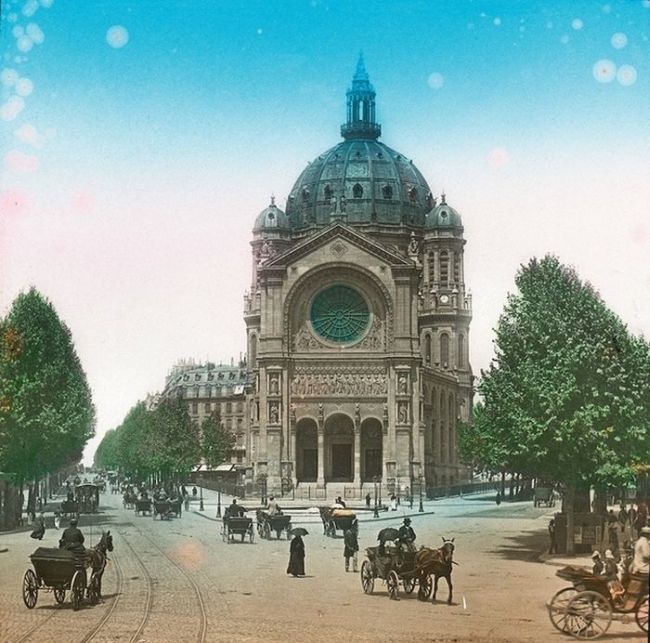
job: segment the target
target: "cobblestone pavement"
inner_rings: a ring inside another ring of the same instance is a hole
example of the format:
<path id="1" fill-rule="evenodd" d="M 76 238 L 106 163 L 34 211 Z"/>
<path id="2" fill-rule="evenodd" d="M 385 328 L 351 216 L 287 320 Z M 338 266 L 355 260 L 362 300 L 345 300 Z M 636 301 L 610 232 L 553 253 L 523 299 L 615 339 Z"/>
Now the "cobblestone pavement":
<path id="1" fill-rule="evenodd" d="M 555 576 L 556 568 L 569 562 L 587 564 L 587 559 L 539 561 L 546 544 L 546 526 L 551 510 L 533 509 L 530 503 L 505 503 L 498 507 L 485 498 L 455 499 L 426 503 L 424 515 L 410 512 L 419 543 L 437 547 L 443 537 L 455 537 L 454 602 L 448 607 L 446 583 L 441 579 L 437 602 L 424 603 L 401 591 L 399 601 L 390 601 L 381 580 L 376 582 L 373 595 L 363 594 L 358 574 L 344 572 L 342 538 L 324 537 L 318 516 L 293 507 L 294 524 L 305 526 L 311 532 L 305 537 L 307 578 L 287 577 L 288 541 L 260 540 L 255 533 L 255 542 L 225 544 L 220 537 L 221 522 L 216 520 L 216 495 L 205 491 L 205 512 L 198 512 L 198 501 L 180 518 L 167 521 L 138 516 L 122 508 L 120 496 L 102 495 L 100 514 L 81 517 L 80 526 L 89 545 L 97 542 L 103 528 L 112 530 L 115 548 L 103 578 L 103 603 L 74 612 L 68 600 L 58 607 L 51 593 L 40 592 L 35 610 L 27 610 L 21 596 L 22 577 L 30 564 L 28 556 L 38 545 L 25 531 L 0 535 L 0 571 L 0 642 L 112 642 L 173 643 L 223 641 L 514 641 L 570 641 L 551 627 L 544 603 L 566 583 Z M 404 507 L 396 513 L 386 513 L 374 520 L 371 513 L 361 513 L 360 549 L 374 545 L 378 529 L 401 523 Z M 613 622 L 603 641 L 645 641 L 635 623 Z M 56 546 L 60 532 L 48 528 L 41 546 Z"/>

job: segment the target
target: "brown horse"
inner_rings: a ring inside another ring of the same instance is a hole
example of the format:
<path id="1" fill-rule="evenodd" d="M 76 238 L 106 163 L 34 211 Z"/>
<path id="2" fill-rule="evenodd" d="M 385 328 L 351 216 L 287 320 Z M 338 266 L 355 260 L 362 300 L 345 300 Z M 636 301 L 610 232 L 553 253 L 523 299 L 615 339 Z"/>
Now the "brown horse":
<path id="1" fill-rule="evenodd" d="M 420 600 L 426 600 L 426 593 L 422 589 L 427 587 L 429 574 L 434 576 L 434 580 L 432 600 L 435 601 L 439 578 L 442 577 L 446 580 L 449 590 L 447 604 L 451 604 L 453 589 L 451 578 L 452 568 L 453 564 L 457 564 L 453 559 L 453 555 L 455 547 L 453 543 L 455 539 L 448 540 L 443 537 L 443 545 L 437 549 L 432 549 L 423 547 L 416 553 L 415 560 L 415 566 L 419 573 L 418 578 L 420 587 L 419 594 Z"/>
<path id="2" fill-rule="evenodd" d="M 86 551 L 91 564 L 92 571 L 96 576 L 98 585 L 97 586 L 98 595 L 97 598 L 101 598 L 101 582 L 108 558 L 107 551 L 113 552 L 113 539 L 110 530 L 106 532 L 102 532 L 102 536 L 98 544 Z"/>

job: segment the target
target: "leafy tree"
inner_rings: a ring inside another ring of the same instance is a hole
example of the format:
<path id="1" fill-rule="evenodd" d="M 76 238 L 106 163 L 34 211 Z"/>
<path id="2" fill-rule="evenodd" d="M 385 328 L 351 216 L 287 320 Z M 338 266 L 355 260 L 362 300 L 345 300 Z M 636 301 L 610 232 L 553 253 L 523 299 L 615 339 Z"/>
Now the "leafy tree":
<path id="1" fill-rule="evenodd" d="M 232 433 L 226 430 L 221 421 L 220 415 L 216 412 L 204 419 L 201 425 L 201 435 L 202 455 L 205 462 L 209 467 L 214 467 L 223 462 L 235 443 L 235 439 Z"/>
<path id="2" fill-rule="evenodd" d="M 51 303 L 33 288 L 29 292 L 20 294 L 14 302 L 0 329 L 0 469 L 15 472 L 21 486 L 24 481 L 36 479 L 80 459 L 85 444 L 94 434 L 95 413 L 87 380 L 74 347 L 70 331 L 59 318 Z"/>
<path id="3" fill-rule="evenodd" d="M 119 435 L 116 429 L 108 430 L 95 451 L 94 462 L 96 468 L 103 468 L 109 470 L 117 469 L 120 465 L 119 448 Z"/>
<path id="4" fill-rule="evenodd" d="M 151 418 L 143 402 L 138 402 L 127 414 L 123 422 L 116 430 L 117 439 L 116 452 L 119 468 L 130 474 L 134 474 L 140 477 L 144 477 L 156 471 L 156 466 L 154 454 L 155 443 Z"/>
<path id="5" fill-rule="evenodd" d="M 650 449 L 650 348 L 644 339 L 631 336 L 622 322 L 604 303 L 590 285 L 581 281 L 573 270 L 563 265 L 552 255 L 539 260 L 533 259 L 519 270 L 516 279 L 518 293 L 510 296 L 496 330 L 496 357 L 478 385 L 484 403 L 477 406 L 473 423 L 465 428 L 461 443 L 466 458 L 476 458 L 493 466 L 499 463 L 513 471 L 561 483 L 565 488 L 568 535 L 573 532 L 573 501 L 576 490 L 595 485 L 618 485 L 634 479 L 634 465 L 647 460 Z M 568 551 L 572 551 L 573 538 L 568 540 Z"/>

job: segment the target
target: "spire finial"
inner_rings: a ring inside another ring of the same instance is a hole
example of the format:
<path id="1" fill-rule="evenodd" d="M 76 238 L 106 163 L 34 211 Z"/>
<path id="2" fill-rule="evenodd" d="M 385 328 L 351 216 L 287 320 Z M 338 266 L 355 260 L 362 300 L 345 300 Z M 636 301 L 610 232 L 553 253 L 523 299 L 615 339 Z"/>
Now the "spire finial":
<path id="1" fill-rule="evenodd" d="M 274 207 L 275 205 L 275 197 L 273 193 L 272 192 L 270 199 L 270 203 L 271 207 Z"/>
<path id="2" fill-rule="evenodd" d="M 360 52 L 351 87 L 347 92 L 347 122 L 341 128 L 341 135 L 346 139 L 377 139 L 381 133 L 381 126 L 376 123 L 375 112 L 375 93 L 374 89 L 369 81 L 369 77 L 364 63 L 363 52 Z"/>
<path id="3" fill-rule="evenodd" d="M 368 81 L 369 77 L 367 71 L 365 67 L 363 55 L 363 51 L 359 51 L 359 55 L 356 70 L 352 81 Z"/>
<path id="4" fill-rule="evenodd" d="M 446 195 L 444 189 L 443 190 L 441 196 L 441 205 L 446 205 Z"/>

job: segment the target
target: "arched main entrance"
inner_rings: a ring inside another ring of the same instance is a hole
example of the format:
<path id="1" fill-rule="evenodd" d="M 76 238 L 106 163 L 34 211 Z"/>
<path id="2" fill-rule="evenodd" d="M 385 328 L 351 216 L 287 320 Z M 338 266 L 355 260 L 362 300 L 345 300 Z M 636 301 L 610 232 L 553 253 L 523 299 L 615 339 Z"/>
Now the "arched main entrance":
<path id="1" fill-rule="evenodd" d="M 382 425 L 380 421 L 374 418 L 367 418 L 361 425 L 361 444 L 360 448 L 361 452 L 361 477 L 362 481 L 372 481 L 376 478 L 382 478 L 382 459 L 383 455 L 382 450 L 383 444 Z"/>
<path id="2" fill-rule="evenodd" d="M 296 426 L 296 477 L 298 482 L 316 482 L 318 474 L 318 449 L 317 426 L 315 420 L 308 418 L 304 418 L 299 421 Z"/>
<path id="3" fill-rule="evenodd" d="M 327 418 L 325 425 L 325 480 L 333 482 L 352 482 L 354 475 L 354 425 L 352 420 L 349 416 L 342 414 L 336 414 Z"/>

